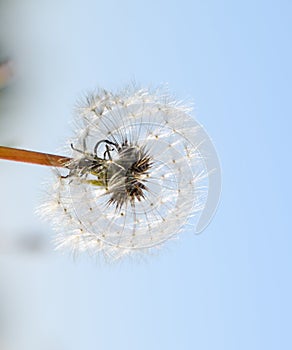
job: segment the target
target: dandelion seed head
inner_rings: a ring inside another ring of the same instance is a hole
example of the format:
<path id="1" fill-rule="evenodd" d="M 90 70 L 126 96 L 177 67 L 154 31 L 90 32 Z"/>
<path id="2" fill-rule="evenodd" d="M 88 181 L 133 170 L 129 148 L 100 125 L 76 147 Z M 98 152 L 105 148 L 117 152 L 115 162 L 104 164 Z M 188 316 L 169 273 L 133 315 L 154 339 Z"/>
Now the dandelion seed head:
<path id="1" fill-rule="evenodd" d="M 100 90 L 86 98 L 78 109 L 76 133 L 72 140 L 72 160 L 68 165 L 69 171 L 67 175 L 57 174 L 49 199 L 41 208 L 42 215 L 51 221 L 58 234 L 57 239 L 58 248 L 67 247 L 74 251 L 102 252 L 108 258 L 117 259 L 127 255 L 148 251 L 177 236 L 189 219 L 194 216 L 200 217 L 210 199 L 210 166 L 217 168 L 215 173 L 220 173 L 218 159 L 211 142 L 202 128 L 189 114 L 190 108 L 178 102 L 159 91 L 139 90 L 132 87 L 116 93 Z M 211 208 L 203 226 L 209 221 L 216 207 L 219 198 L 218 191 L 211 198 Z M 220 186 L 220 175 L 211 178 L 214 188 Z"/>

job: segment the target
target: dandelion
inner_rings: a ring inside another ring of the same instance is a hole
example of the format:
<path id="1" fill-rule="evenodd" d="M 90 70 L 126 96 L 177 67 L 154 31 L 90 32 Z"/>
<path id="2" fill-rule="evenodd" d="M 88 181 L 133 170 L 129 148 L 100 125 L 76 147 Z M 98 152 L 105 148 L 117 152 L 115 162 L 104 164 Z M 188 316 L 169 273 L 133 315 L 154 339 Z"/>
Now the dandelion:
<path id="1" fill-rule="evenodd" d="M 221 182 L 219 162 L 212 143 L 202 127 L 190 115 L 191 109 L 159 91 L 141 90 L 129 88 L 116 93 L 100 90 L 86 98 L 80 105 L 77 112 L 75 136 L 70 141 L 71 157 L 50 158 L 62 169 L 55 171 L 55 179 L 46 201 L 40 208 L 41 215 L 50 221 L 57 232 L 56 245 L 60 248 L 67 247 L 74 252 L 86 251 L 93 254 L 100 252 L 107 258 L 118 259 L 124 256 L 152 251 L 170 239 L 175 238 L 188 223 L 197 221 L 196 232 L 200 232 L 206 227 L 214 213 L 219 199 Z"/>

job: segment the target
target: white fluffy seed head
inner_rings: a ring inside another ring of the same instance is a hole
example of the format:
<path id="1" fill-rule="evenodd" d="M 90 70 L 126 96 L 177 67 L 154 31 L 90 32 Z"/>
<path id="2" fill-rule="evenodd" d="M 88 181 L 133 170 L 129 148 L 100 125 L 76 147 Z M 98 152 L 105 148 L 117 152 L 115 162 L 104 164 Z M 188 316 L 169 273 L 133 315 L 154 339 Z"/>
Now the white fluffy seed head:
<path id="1" fill-rule="evenodd" d="M 210 211 L 201 226 L 205 227 L 213 214 L 219 198 L 220 186 L 219 163 L 211 142 L 200 125 L 196 123 L 189 114 L 191 108 L 185 107 L 159 92 L 131 88 L 115 93 L 101 90 L 87 98 L 78 110 L 77 125 L 75 137 L 71 140 L 73 156 L 66 175 L 58 173 L 48 200 L 41 208 L 42 216 L 50 220 L 58 233 L 57 238 L 58 247 L 66 246 L 75 251 L 102 252 L 105 256 L 115 259 L 135 253 L 146 252 L 174 237 L 180 232 L 190 217 L 197 216 L 198 220 L 204 210 Z M 209 193 L 210 179 L 212 183 L 213 193 Z M 211 179 L 212 169 L 216 175 Z"/>

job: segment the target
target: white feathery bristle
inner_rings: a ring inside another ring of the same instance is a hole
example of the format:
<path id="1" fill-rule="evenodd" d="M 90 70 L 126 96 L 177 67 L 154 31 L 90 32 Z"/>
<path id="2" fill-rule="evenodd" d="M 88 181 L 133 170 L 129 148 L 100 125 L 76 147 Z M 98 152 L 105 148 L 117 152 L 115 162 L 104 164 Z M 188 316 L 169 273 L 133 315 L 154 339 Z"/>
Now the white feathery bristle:
<path id="1" fill-rule="evenodd" d="M 47 200 L 40 208 L 41 215 L 49 220 L 58 234 L 56 241 L 59 248 L 68 248 L 74 252 L 102 253 L 107 258 L 114 260 L 129 255 L 148 252 L 161 245 L 170 239 L 176 237 L 191 217 L 199 217 L 205 207 L 208 195 L 209 171 L 205 156 L 201 151 L 202 137 L 197 137 L 203 128 L 189 115 L 190 107 L 185 106 L 159 91 L 152 92 L 147 90 L 128 88 L 117 93 L 100 90 L 88 97 L 78 109 L 76 133 L 72 140 L 72 160 L 66 177 L 55 172 L 55 180 Z"/>

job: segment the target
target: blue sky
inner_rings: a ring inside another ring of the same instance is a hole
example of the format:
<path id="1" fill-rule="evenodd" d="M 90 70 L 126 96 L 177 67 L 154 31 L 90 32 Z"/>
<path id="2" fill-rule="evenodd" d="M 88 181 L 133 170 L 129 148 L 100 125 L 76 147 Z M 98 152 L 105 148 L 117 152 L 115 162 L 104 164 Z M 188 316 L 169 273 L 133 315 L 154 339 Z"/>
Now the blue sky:
<path id="1" fill-rule="evenodd" d="M 84 256 L 76 260 L 56 252 L 49 246 L 41 253 L 33 255 L 13 251 L 1 255 L 0 338 L 7 349 L 105 349 L 149 350 L 166 349 L 232 350 L 237 349 L 287 349 L 291 348 L 291 209 L 290 163 L 291 137 L 291 3 L 287 1 L 97 1 L 92 0 L 42 3 L 30 0 L 19 4 L 9 3 L 1 14 L 6 21 L 5 47 L 15 58 L 18 76 L 13 86 L 4 121 L 0 126 L 1 143 L 42 151 L 56 152 L 73 132 L 69 125 L 76 100 L 86 92 L 98 87 L 116 89 L 133 80 L 144 86 L 166 83 L 179 99 L 193 99 L 195 107 L 194 114 L 212 138 L 221 160 L 223 183 L 221 203 L 213 221 L 201 235 L 197 236 L 189 232 L 181 235 L 179 240 L 164 247 L 158 254 L 143 261 L 132 261 L 112 266 L 97 263 L 93 258 Z M 1 208 L 1 233 L 4 238 L 35 232 L 49 240 L 53 233 L 48 225 L 41 223 L 34 213 L 44 191 L 42 182 L 50 176 L 50 170 L 41 167 L 1 162 L 0 204 Z"/>

